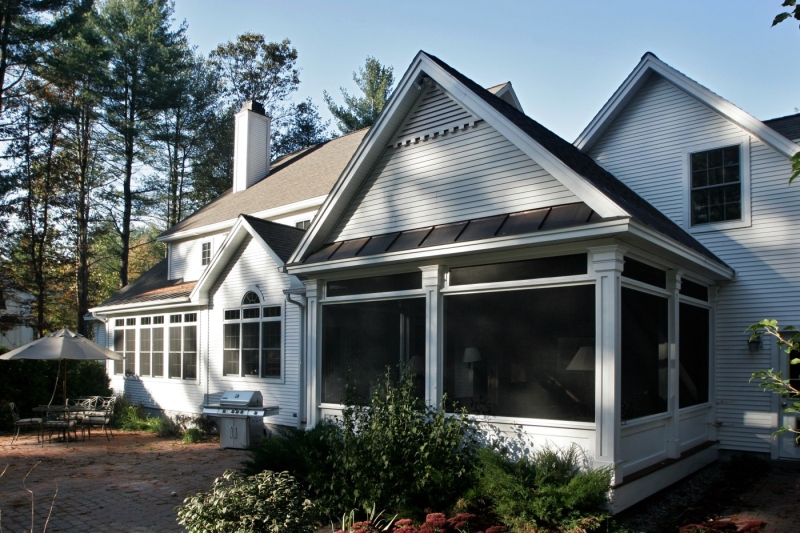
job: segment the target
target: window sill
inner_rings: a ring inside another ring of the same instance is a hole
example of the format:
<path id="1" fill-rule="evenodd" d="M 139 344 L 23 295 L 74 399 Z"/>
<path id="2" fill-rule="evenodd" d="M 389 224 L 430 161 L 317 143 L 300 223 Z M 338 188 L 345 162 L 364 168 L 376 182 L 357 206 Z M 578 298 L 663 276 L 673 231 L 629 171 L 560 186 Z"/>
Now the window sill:
<path id="1" fill-rule="evenodd" d="M 735 221 L 730 221 L 702 224 L 688 227 L 687 231 L 692 234 L 698 234 L 738 229 L 747 228 L 752 226 L 751 220 L 733 220 Z"/>

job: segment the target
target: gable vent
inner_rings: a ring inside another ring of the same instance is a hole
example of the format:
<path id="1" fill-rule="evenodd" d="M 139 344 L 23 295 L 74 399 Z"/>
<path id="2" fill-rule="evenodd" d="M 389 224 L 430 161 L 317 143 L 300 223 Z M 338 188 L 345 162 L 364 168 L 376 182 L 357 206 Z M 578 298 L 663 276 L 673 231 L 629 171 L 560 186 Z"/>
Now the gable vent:
<path id="1" fill-rule="evenodd" d="M 399 129 L 396 137 L 388 146 L 393 147 L 399 147 L 416 143 L 474 126 L 480 119 L 463 107 L 453 99 L 437 84 L 427 77 L 423 82 L 422 92 L 415 106 Z"/>

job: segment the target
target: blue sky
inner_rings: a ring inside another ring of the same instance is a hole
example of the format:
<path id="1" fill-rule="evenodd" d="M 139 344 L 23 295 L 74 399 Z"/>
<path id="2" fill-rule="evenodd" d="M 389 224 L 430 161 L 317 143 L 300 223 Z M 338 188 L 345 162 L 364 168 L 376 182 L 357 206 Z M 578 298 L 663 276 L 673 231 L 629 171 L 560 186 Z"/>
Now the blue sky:
<path id="1" fill-rule="evenodd" d="M 187 21 L 189 39 L 204 53 L 248 30 L 264 34 L 268 40 L 290 39 L 298 51 L 302 82 L 296 100 L 311 97 L 329 117 L 321 96 L 324 89 L 341 101 L 339 86 L 355 91 L 352 75 L 369 54 L 394 67 L 399 79 L 419 49 L 430 52 L 485 87 L 511 80 L 527 114 L 571 142 L 577 136 L 648 50 L 658 57 L 761 120 L 794 113 L 800 106 L 800 71 L 794 63 L 800 39 L 800 30 L 793 20 L 771 28 L 771 20 L 781 9 L 781 0 L 556 1 L 552 0 L 507 1 L 502 2 L 407 0 L 400 2 L 353 1 L 176 0 L 175 18 Z"/>

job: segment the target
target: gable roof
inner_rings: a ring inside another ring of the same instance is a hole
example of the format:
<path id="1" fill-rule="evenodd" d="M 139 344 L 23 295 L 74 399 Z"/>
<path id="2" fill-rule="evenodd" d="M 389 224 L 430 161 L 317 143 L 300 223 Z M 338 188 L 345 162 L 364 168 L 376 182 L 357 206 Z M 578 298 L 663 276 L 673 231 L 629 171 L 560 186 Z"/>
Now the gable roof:
<path id="1" fill-rule="evenodd" d="M 305 231 L 297 228 L 273 222 L 242 214 L 238 218 L 235 224 L 203 273 L 191 293 L 191 301 L 203 304 L 207 303 L 209 294 L 216 281 L 226 270 L 240 248 L 250 237 L 257 242 L 272 260 L 278 268 L 283 267 L 297 245 Z M 295 277 L 290 275 L 291 282 L 300 284 Z"/>
<path id="2" fill-rule="evenodd" d="M 168 280 L 168 260 L 164 259 L 128 285 L 118 291 L 99 305 L 98 308 L 125 304 L 146 302 L 188 297 L 195 286 L 196 282 L 185 282 L 181 279 L 175 280 Z"/>
<path id="3" fill-rule="evenodd" d="M 244 191 L 234 194 L 232 188 L 188 217 L 173 226 L 159 236 L 159 240 L 165 240 L 187 231 L 200 229 L 209 225 L 228 222 L 231 227 L 240 213 L 246 213 L 251 215 L 275 208 L 327 195 L 367 131 L 363 129 L 282 157 L 272 162 L 269 175 Z"/>
<path id="4" fill-rule="evenodd" d="M 799 146 L 771 127 L 657 58 L 653 53 L 647 52 L 641 59 L 639 63 L 615 92 L 599 112 L 573 143 L 583 152 L 588 152 L 619 114 L 634 97 L 651 75 L 659 75 L 677 87 L 748 132 L 787 157 L 791 157 L 800 150 Z"/>
<path id="5" fill-rule="evenodd" d="M 519 146 L 527 143 L 528 153 L 535 152 L 533 159 L 568 187 L 601 218 L 629 216 L 721 265 L 726 265 L 698 241 L 605 170 L 590 157 L 520 111 L 513 105 L 493 94 L 434 56 L 421 51 L 404 76 L 384 112 L 365 138 L 326 201 L 291 259 L 291 264 L 300 263 L 311 254 L 330 244 L 326 239 L 333 225 L 346 207 L 359 183 L 358 178 L 363 179 L 376 158 L 375 152 L 381 153 L 386 144 L 380 141 L 393 133 L 389 129 L 403 118 L 393 118 L 391 114 L 407 112 L 409 105 L 403 106 L 405 94 L 414 90 L 409 85 L 417 85 L 417 79 L 423 75 L 430 76 L 452 94 L 458 94 L 463 105 L 494 126 L 504 128 L 507 136 Z"/>
<path id="6" fill-rule="evenodd" d="M 248 215 L 242 214 L 241 217 L 247 221 L 252 228 L 256 232 L 284 263 L 287 261 L 305 233 L 305 230 L 290 226 L 266 220 L 261 219 Z"/>
<path id="7" fill-rule="evenodd" d="M 764 121 L 765 124 L 788 139 L 793 140 L 800 139 L 800 113 L 790 115 L 767 120 Z"/>

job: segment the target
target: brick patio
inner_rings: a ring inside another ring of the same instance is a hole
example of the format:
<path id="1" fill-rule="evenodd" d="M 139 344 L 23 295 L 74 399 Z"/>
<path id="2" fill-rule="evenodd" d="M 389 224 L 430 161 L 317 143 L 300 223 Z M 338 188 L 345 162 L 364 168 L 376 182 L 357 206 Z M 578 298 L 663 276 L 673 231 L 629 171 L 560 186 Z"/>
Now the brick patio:
<path id="1" fill-rule="evenodd" d="M 179 440 L 162 438 L 143 432 L 115 433 L 116 438 L 109 442 L 103 436 L 94 436 L 90 441 L 65 444 L 52 443 L 39 446 L 33 434 L 24 435 L 12 446 L 10 437 L 0 437 L 0 472 L 8 465 L 6 472 L 0 479 L 0 530 L 9 533 L 31 530 L 31 495 L 23 488 L 23 477 L 38 463 L 28 477 L 26 485 L 34 494 L 34 516 L 33 531 L 40 532 L 44 527 L 54 494 L 58 488 L 47 532 L 79 532 L 92 531 L 141 532 L 184 531 L 176 520 L 175 506 L 181 504 L 186 496 L 209 488 L 214 479 L 227 469 L 238 469 L 246 456 L 245 452 L 236 450 L 220 450 L 217 441 L 184 446 Z"/>

